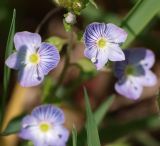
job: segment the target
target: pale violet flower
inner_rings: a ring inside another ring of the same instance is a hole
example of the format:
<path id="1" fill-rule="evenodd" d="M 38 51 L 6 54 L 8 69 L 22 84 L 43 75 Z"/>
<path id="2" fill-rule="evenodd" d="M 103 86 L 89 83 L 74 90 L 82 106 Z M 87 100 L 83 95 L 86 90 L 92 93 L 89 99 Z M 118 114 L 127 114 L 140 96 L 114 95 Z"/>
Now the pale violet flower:
<path id="1" fill-rule="evenodd" d="M 114 69 L 115 75 L 118 79 L 118 81 L 115 85 L 115 88 L 118 93 L 130 99 L 136 100 L 137 99 L 141 96 L 143 90 L 143 86 L 149 86 L 147 87 L 154 86 L 157 82 L 157 78 L 155 74 L 150 70 L 154 63 L 155 62 L 155 58 L 154 54 L 151 50 L 143 48 L 132 48 L 134 49 L 129 49 L 124 51 L 125 55 L 125 61 L 119 61 L 115 63 L 115 65 Z"/>
<path id="2" fill-rule="evenodd" d="M 113 24 L 109 23 L 108 24 L 102 23 L 92 23 L 87 26 L 85 31 L 84 34 L 84 40 L 85 46 L 86 48 L 84 52 L 85 56 L 91 60 L 95 65 L 97 69 L 98 70 L 104 67 L 104 65 L 109 61 L 107 60 L 114 61 L 120 61 L 125 59 L 124 53 L 123 52 L 120 47 L 120 44 L 124 42 L 125 41 L 127 37 L 127 33 L 122 29 Z"/>
<path id="3" fill-rule="evenodd" d="M 39 34 L 25 31 L 23 32 L 19 32 L 15 34 L 14 39 L 14 43 L 16 50 L 17 51 L 10 55 L 6 61 L 6 65 L 11 68 L 18 70 L 19 70 L 18 76 L 18 80 L 21 86 L 26 87 L 35 86 L 39 84 L 43 81 L 44 76 L 48 74 L 52 69 L 56 67 L 59 62 L 60 58 L 60 56 L 58 50 L 52 45 L 48 43 L 42 42 L 41 43 L 41 38 Z"/>
<path id="4" fill-rule="evenodd" d="M 58 108 L 52 105 L 42 105 L 35 108 L 30 115 L 27 115 L 22 121 L 21 126 L 21 130 L 19 134 L 20 137 L 26 140 L 30 140 L 33 142 L 34 146 L 65 146 L 67 141 L 69 137 L 69 132 L 63 125 L 65 120 L 64 117 L 64 113 Z"/>

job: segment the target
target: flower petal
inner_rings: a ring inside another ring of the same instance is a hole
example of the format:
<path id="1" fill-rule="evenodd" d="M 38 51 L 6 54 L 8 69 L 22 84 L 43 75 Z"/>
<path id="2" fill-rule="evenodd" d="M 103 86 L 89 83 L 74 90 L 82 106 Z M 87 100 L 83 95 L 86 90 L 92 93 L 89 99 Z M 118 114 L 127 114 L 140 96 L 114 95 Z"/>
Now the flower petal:
<path id="1" fill-rule="evenodd" d="M 102 69 L 108 61 L 108 50 L 106 49 L 103 49 L 99 50 L 99 51 L 97 55 L 97 59 L 96 57 L 97 61 L 94 63 L 97 69 L 98 70 Z"/>
<path id="2" fill-rule="evenodd" d="M 143 86 L 153 86 L 157 83 L 157 79 L 156 75 L 151 71 L 149 70 L 145 72 L 145 75 L 140 78 L 139 81 Z"/>
<path id="3" fill-rule="evenodd" d="M 103 37 L 103 33 L 104 34 L 107 27 L 106 28 L 106 24 L 102 23 L 99 23 L 95 22 L 90 24 L 86 27 L 85 33 L 84 31 L 84 36 L 83 36 L 86 48 L 88 48 L 88 49 L 92 47 L 95 47 L 93 48 L 97 47 L 96 44 L 97 40 L 101 37 Z"/>
<path id="4" fill-rule="evenodd" d="M 125 69 L 128 64 L 126 61 L 126 60 L 122 61 L 116 61 L 113 67 L 114 75 L 119 79 L 123 78 L 123 77 L 125 74 Z"/>
<path id="5" fill-rule="evenodd" d="M 107 49 L 103 49 L 99 50 L 95 48 L 96 49 L 85 49 L 84 54 L 84 55 L 92 61 L 95 65 L 97 70 L 99 70 L 103 68 L 107 62 L 108 60 L 108 50 Z"/>
<path id="6" fill-rule="evenodd" d="M 14 39 L 15 48 L 18 50 L 26 48 L 33 52 L 35 52 L 37 48 L 38 49 L 40 47 L 41 43 L 41 38 L 39 34 L 35 33 L 28 32 L 26 31 L 22 31 L 24 32 L 19 32 L 15 34 Z"/>
<path id="7" fill-rule="evenodd" d="M 10 68 L 14 69 L 18 69 L 19 64 L 18 57 L 18 53 L 16 52 L 12 54 L 7 58 L 7 60 L 5 62 L 6 65 Z"/>
<path id="8" fill-rule="evenodd" d="M 49 71 L 50 71 L 56 67 L 59 62 L 60 58 L 59 52 L 58 51 L 54 46 L 47 43 L 42 43 L 41 47 L 39 48 L 38 53 L 40 56 L 40 63 L 38 65 L 39 70 L 41 70 L 45 76 L 46 75 L 47 75 Z"/>
<path id="9" fill-rule="evenodd" d="M 140 97 L 143 90 L 143 87 L 138 83 L 136 78 L 132 77 L 128 77 L 128 79 L 122 84 L 116 83 L 115 86 L 115 90 L 120 94 L 130 99 L 135 100 L 136 100 Z"/>
<path id="10" fill-rule="evenodd" d="M 48 121 L 52 123 L 54 123 L 54 125 L 56 125 L 63 124 L 65 119 L 64 120 L 64 115 L 62 111 L 58 108 L 53 106 L 54 105 L 43 105 L 41 106 L 40 106 L 36 108 L 32 111 L 32 116 L 33 116 L 37 119 L 41 121 Z"/>
<path id="11" fill-rule="evenodd" d="M 29 126 L 25 128 L 22 128 L 19 134 L 19 138 L 20 137 L 26 140 L 30 140 L 34 141 L 36 138 L 40 136 L 39 130 L 37 126 Z"/>
<path id="12" fill-rule="evenodd" d="M 140 63 L 145 69 L 149 69 L 154 65 L 155 61 L 155 57 L 154 53 L 150 50 L 147 49 L 146 52 L 145 57 Z"/>
<path id="13" fill-rule="evenodd" d="M 33 126 L 37 125 L 37 121 L 33 116 L 27 115 L 29 116 L 25 116 L 22 121 L 22 128 L 25 128 L 29 126 Z"/>
<path id="14" fill-rule="evenodd" d="M 50 133 L 48 135 L 47 133 L 46 140 L 48 145 L 59 146 L 65 146 L 65 144 L 67 141 L 69 137 L 69 131 L 65 128 L 62 126 L 52 126 L 54 127 Z"/>
<path id="15" fill-rule="evenodd" d="M 123 52 L 119 46 L 120 45 L 116 44 L 110 43 L 110 45 L 109 43 L 107 48 L 109 51 L 109 55 L 108 56 L 109 60 L 114 61 L 121 61 L 125 60 L 125 56 Z"/>
<path id="16" fill-rule="evenodd" d="M 21 68 L 18 74 L 18 80 L 21 86 L 26 87 L 30 87 L 38 85 L 43 81 L 44 77 L 43 73 L 37 69 L 37 65 L 35 65 L 27 64 L 27 65 Z"/>
<path id="17" fill-rule="evenodd" d="M 109 23 L 107 25 L 107 30 L 105 32 L 105 36 L 109 42 L 116 43 L 122 43 L 126 40 L 127 36 L 127 32 L 121 28 L 113 24 Z"/>

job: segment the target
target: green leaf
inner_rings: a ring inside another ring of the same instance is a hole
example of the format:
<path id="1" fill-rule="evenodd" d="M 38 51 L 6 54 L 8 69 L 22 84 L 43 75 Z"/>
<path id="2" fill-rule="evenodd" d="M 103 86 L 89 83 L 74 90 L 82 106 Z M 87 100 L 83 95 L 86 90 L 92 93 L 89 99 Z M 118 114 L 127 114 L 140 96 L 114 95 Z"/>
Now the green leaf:
<path id="1" fill-rule="evenodd" d="M 75 127 L 73 127 L 72 132 L 72 134 L 73 146 L 77 146 L 77 131 Z"/>
<path id="2" fill-rule="evenodd" d="M 77 62 L 77 64 L 81 67 L 84 72 L 95 72 L 96 70 L 95 66 L 93 64 L 90 60 L 86 58 L 81 58 L 83 59 L 79 59 Z"/>
<path id="3" fill-rule="evenodd" d="M 47 42 L 55 46 L 58 50 L 60 52 L 65 44 L 66 44 L 66 40 L 56 36 L 52 37 L 48 37 L 50 38 L 46 39 L 46 43 Z"/>
<path id="4" fill-rule="evenodd" d="M 94 0 L 89 0 L 90 3 L 97 9 L 98 9 L 98 7 L 96 3 L 95 4 Z"/>
<path id="5" fill-rule="evenodd" d="M 16 15 L 16 11 L 14 8 L 12 20 L 10 28 L 8 37 L 6 46 L 5 57 L 5 61 L 12 52 L 13 50 L 13 39 L 15 32 L 15 23 Z M 3 92 L 2 107 L 1 105 L 2 110 L 0 111 L 2 111 L 1 118 L 1 124 L 2 122 L 3 116 L 5 104 L 6 96 L 7 98 L 7 91 L 9 83 L 10 75 L 10 70 L 5 64 L 4 67 L 4 72 L 3 87 Z"/>
<path id="6" fill-rule="evenodd" d="M 99 125 L 108 111 L 113 102 L 115 98 L 115 96 L 110 96 L 112 97 L 108 97 L 100 106 L 96 111 L 94 114 L 97 126 L 99 126 Z"/>
<path id="7" fill-rule="evenodd" d="M 1 136 L 5 136 L 17 133 L 20 131 L 21 127 L 21 123 L 23 116 L 24 118 L 24 113 L 23 115 L 21 115 L 12 119 L 8 124 L 5 130 L 1 133 L 0 134 Z"/>
<path id="8" fill-rule="evenodd" d="M 89 97 L 88 97 L 86 89 L 84 87 L 84 94 L 85 98 L 86 110 L 87 119 L 86 123 L 87 137 L 87 142 L 88 146 L 99 146 L 101 145 L 100 142 L 98 131 L 96 124 L 96 120 L 95 122 L 94 116 L 91 110 L 91 107 L 89 101 Z"/>
<path id="9" fill-rule="evenodd" d="M 128 35 L 127 40 L 123 46 L 123 48 L 127 48 L 135 39 L 145 28 L 152 20 L 158 14 L 160 10 L 160 0 L 138 0 L 136 4 L 131 10 L 128 14 L 123 21 L 121 25 L 128 33 Z"/>
<path id="10" fill-rule="evenodd" d="M 130 134 L 137 131 L 147 130 L 155 130 L 159 128 L 160 128 L 160 122 L 159 115 L 149 115 L 148 117 L 144 117 L 139 119 L 132 120 L 128 122 L 125 122 L 121 123 L 115 120 L 107 121 L 106 121 L 108 126 L 107 127 L 100 130 L 99 134 L 102 140 L 105 141 L 107 136 L 107 141 L 115 141 L 117 139 Z"/>
<path id="11" fill-rule="evenodd" d="M 113 143 L 105 145 L 107 146 L 131 146 L 131 144 L 126 141 L 128 140 L 124 139 L 120 139 L 118 140 L 117 140 Z"/>

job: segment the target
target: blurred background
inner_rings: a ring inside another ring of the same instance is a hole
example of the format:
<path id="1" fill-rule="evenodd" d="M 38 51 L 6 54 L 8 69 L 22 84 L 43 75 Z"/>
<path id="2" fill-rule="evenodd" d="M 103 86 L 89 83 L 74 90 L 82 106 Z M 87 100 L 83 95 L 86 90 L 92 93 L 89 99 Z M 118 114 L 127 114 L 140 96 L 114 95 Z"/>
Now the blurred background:
<path id="1" fill-rule="evenodd" d="M 105 117 L 99 128 L 99 132 L 102 145 L 115 146 L 160 146 L 160 125 L 158 101 L 160 82 L 160 61 L 159 57 L 160 51 L 160 15 L 157 15 L 146 27 L 130 46 L 131 47 L 145 47 L 153 50 L 156 56 L 156 62 L 153 68 L 153 70 L 158 77 L 158 81 L 157 85 L 151 88 L 145 88 L 142 97 L 137 101 L 132 101 L 118 95 L 117 95 L 110 108 L 108 113 Z M 64 8 L 57 8 L 53 0 L 0 0 L 0 68 L 1 66 L 0 75 L 0 91 L 2 91 L 4 56 L 5 48 L 13 10 L 15 8 L 17 12 L 16 21 L 16 32 L 21 31 L 28 31 L 35 32 L 38 26 L 47 13 L 55 9 L 55 13 L 48 20 L 39 32 L 44 40 L 51 36 L 57 36 L 67 40 L 68 36 L 68 33 L 66 33 L 63 25 L 63 15 L 66 11 Z M 93 109 L 93 112 L 107 98 L 114 93 L 114 84 L 116 80 L 114 77 L 112 72 L 106 70 L 96 73 L 90 72 L 90 64 L 86 64 L 86 72 L 78 84 L 74 82 L 81 72 L 74 66 L 69 68 L 60 89 L 52 98 L 60 97 L 62 101 L 60 105 L 66 113 L 66 126 L 70 129 L 72 128 L 72 124 L 75 123 L 79 132 L 83 129 L 85 118 L 85 111 L 82 86 L 86 86 L 90 97 L 90 101 Z M 86 25 L 91 22 L 97 21 L 106 23 L 111 22 L 119 25 L 127 14 L 138 0 L 95 0 L 99 8 L 95 10 L 93 6 L 89 6 L 83 10 L 82 15 L 78 17 L 76 26 L 74 27 L 75 32 L 83 31 Z M 21 88 L 16 81 L 17 72 L 13 71 L 12 72 L 7 102 L 7 108 L 5 116 L 4 128 L 12 118 L 25 112 L 29 112 L 32 108 L 41 103 L 41 99 L 44 94 L 41 89 L 44 89 L 44 86 L 40 86 L 32 88 Z M 84 45 L 75 39 L 74 44 L 74 49 L 71 55 L 71 62 L 75 63 L 78 60 L 83 58 Z M 6 137 L 1 140 L 3 146 L 16 146 L 20 145 L 25 146 L 30 146 L 18 139 L 16 135 Z M 49 74 L 51 75 L 46 79 L 54 82 L 59 76 L 64 64 L 63 54 L 65 53 L 65 48 L 61 53 L 61 57 L 62 59 L 58 67 L 58 68 Z M 0 96 L 2 96 L 2 92 L 0 92 Z M 53 96 L 51 92 L 49 96 Z M 72 82 L 75 86 L 73 87 Z"/>

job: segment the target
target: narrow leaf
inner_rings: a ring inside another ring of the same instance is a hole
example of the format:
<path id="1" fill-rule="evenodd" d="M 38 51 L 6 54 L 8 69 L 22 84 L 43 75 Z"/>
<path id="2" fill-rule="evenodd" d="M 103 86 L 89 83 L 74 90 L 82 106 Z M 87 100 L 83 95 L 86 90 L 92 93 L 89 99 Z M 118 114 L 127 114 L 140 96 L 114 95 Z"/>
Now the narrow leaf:
<path id="1" fill-rule="evenodd" d="M 96 111 L 94 114 L 97 126 L 99 126 L 99 125 L 102 121 L 109 109 L 113 102 L 115 98 L 115 96 L 110 96 L 112 97 L 106 98 L 108 99 L 104 101 Z"/>
<path id="2" fill-rule="evenodd" d="M 98 7 L 94 0 L 89 0 L 89 1 L 94 7 L 98 9 Z"/>
<path id="3" fill-rule="evenodd" d="M 1 108 L 0 121 L 1 125 L 3 120 L 3 115 L 4 111 L 5 103 L 7 96 L 7 91 L 9 83 L 10 75 L 10 70 L 5 64 L 4 66 L 4 71 L 3 86 L 3 92 L 2 103 Z M 10 28 L 8 37 L 6 47 L 5 56 L 5 60 L 6 60 L 8 56 L 12 53 L 13 47 L 13 39 L 15 32 L 15 23 L 16 15 L 16 11 L 14 8 L 12 20 Z"/>
<path id="4" fill-rule="evenodd" d="M 24 113 L 23 115 L 21 115 L 12 119 L 8 124 L 5 130 L 1 133 L 0 134 L 1 136 L 5 136 L 9 135 L 14 134 L 20 131 L 21 127 L 21 123 L 23 116 L 24 118 Z"/>
<path id="5" fill-rule="evenodd" d="M 126 42 L 123 46 L 123 48 L 125 48 L 129 46 L 135 39 L 145 28 L 159 12 L 160 10 L 160 0 L 139 0 L 134 7 L 133 7 L 124 20 L 121 25 L 128 33 L 128 37 Z"/>
<path id="6" fill-rule="evenodd" d="M 10 28 L 8 37 L 6 46 L 5 57 L 5 61 L 12 52 L 13 48 L 13 39 L 15 32 L 15 21 L 16 15 L 16 11 L 14 8 L 12 20 Z M 10 74 L 10 70 L 5 64 L 4 69 L 4 86 L 3 84 L 4 92 L 4 98 L 5 98 L 9 82 Z"/>
<path id="7" fill-rule="evenodd" d="M 72 132 L 72 136 L 73 146 L 77 146 L 77 131 L 75 127 L 73 127 Z"/>
<path id="8" fill-rule="evenodd" d="M 86 89 L 84 87 L 84 92 L 86 107 L 87 120 L 86 122 L 87 138 L 87 142 L 88 146 L 99 146 L 101 145 L 100 142 L 98 131 L 96 124 L 96 122 L 94 118 L 94 116 L 91 110 L 91 107 L 89 101 L 89 97 L 88 97 Z"/>

